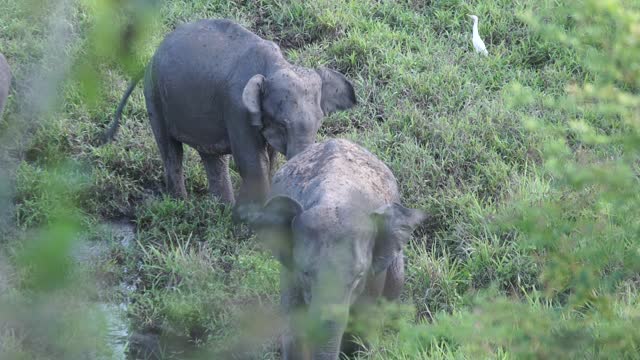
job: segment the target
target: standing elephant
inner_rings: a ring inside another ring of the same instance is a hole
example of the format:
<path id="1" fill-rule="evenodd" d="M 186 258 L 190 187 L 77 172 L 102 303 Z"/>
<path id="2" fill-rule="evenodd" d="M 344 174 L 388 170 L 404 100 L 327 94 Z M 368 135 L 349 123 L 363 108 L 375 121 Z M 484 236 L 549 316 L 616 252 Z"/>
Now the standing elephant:
<path id="1" fill-rule="evenodd" d="M 166 183 L 170 193 L 179 197 L 186 197 L 182 166 L 183 142 L 198 150 L 205 167 L 211 193 L 226 203 L 234 203 L 234 197 L 228 170 L 228 154 L 232 154 L 243 181 L 236 206 L 260 204 L 268 191 L 270 171 L 275 153 L 273 149 L 291 158 L 313 143 L 324 116 L 336 111 L 350 108 L 357 104 L 352 84 L 340 73 L 324 68 L 315 70 L 294 66 L 287 61 L 276 44 L 263 39 L 230 20 L 202 20 L 180 26 L 166 37 L 147 66 L 144 78 L 144 92 L 147 109 L 154 135 L 164 164 Z M 122 110 L 138 79 L 133 81 L 120 103 L 113 123 L 106 138 L 111 139 L 117 129 Z"/>
<path id="2" fill-rule="evenodd" d="M 289 320 L 289 330 L 283 337 L 281 352 L 284 359 L 337 360 L 342 346 L 351 342 L 344 333 L 349 318 L 381 295 L 391 300 L 399 296 L 404 284 L 404 271 L 403 248 L 415 227 L 426 218 L 423 212 L 402 206 L 395 178 L 391 172 L 379 159 L 363 148 L 348 141 L 333 139 L 312 146 L 289 161 L 275 174 L 269 199 L 263 209 L 251 216 L 250 222 L 260 237 L 273 251 L 282 264 L 281 277 L 281 304 Z"/>
<path id="3" fill-rule="evenodd" d="M 11 84 L 12 78 L 9 66 L 4 56 L 0 52 L 0 116 L 2 115 Z"/>

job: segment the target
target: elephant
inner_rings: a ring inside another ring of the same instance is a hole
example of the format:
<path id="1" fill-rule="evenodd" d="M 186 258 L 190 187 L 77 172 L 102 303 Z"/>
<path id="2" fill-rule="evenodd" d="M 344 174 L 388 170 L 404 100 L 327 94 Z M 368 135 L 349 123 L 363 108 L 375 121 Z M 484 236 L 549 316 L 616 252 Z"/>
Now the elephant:
<path id="1" fill-rule="evenodd" d="M 290 159 L 313 143 L 324 116 L 356 106 L 356 98 L 353 86 L 345 76 L 329 68 L 309 69 L 292 65 L 284 57 L 278 45 L 262 38 L 230 20 L 222 19 L 206 19 L 179 26 L 165 37 L 143 73 L 131 82 L 118 107 L 115 118 L 105 136 L 105 141 L 112 139 L 117 130 L 123 107 L 137 82 L 144 76 L 144 93 L 149 119 L 164 164 L 165 178 L 169 192 L 176 197 L 186 197 L 182 164 L 184 142 L 198 151 L 205 168 L 211 194 L 227 204 L 236 204 L 233 214 L 245 213 L 238 209 L 260 207 L 268 190 L 276 151 Z M 243 180 L 235 202 L 229 174 L 229 153 L 233 158 Z"/>
<path id="2" fill-rule="evenodd" d="M 381 297 L 390 300 L 397 299 L 403 289 L 404 275 L 403 245 L 407 243 L 415 227 L 425 220 L 427 214 L 421 210 L 407 208 L 400 204 L 399 190 L 394 176 L 386 165 L 367 150 L 349 141 L 341 139 L 331 139 L 310 146 L 282 166 L 274 176 L 268 199 L 263 207 L 252 214 L 248 220 L 261 242 L 271 249 L 281 264 L 281 306 L 288 325 L 281 342 L 281 354 L 283 359 L 335 360 L 352 342 L 354 334 L 348 334 L 347 327 L 349 319 Z"/>
<path id="3" fill-rule="evenodd" d="M 0 52 L 0 116 L 2 115 L 9 92 L 11 86 L 12 78 L 10 68 L 5 57 Z"/>

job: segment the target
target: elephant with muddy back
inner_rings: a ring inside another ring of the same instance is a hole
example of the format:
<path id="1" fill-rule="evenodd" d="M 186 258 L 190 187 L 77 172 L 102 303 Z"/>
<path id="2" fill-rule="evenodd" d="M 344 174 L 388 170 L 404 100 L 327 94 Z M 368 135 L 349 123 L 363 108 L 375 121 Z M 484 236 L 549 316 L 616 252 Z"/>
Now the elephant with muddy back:
<path id="1" fill-rule="evenodd" d="M 423 211 L 402 207 L 396 181 L 392 173 L 379 159 L 363 148 L 346 140 L 332 139 L 312 146 L 289 161 L 275 174 L 268 200 L 262 209 L 249 216 L 249 221 L 261 240 L 271 249 L 282 264 L 281 277 L 281 305 L 288 319 L 289 328 L 282 339 L 281 350 L 283 359 L 337 360 L 341 350 L 353 344 L 351 335 L 345 334 L 349 317 L 363 310 L 381 296 L 392 301 L 400 295 L 404 282 L 403 246 L 407 243 L 415 227 L 425 219 Z"/>
<path id="2" fill-rule="evenodd" d="M 292 65 L 284 58 L 277 44 L 263 39 L 241 26 L 229 20 L 202 20 L 180 26 L 165 38 L 155 53 L 144 74 L 144 92 L 148 114 L 164 166 L 166 184 L 170 193 L 178 197 L 186 197 L 182 166 L 183 143 L 191 146 L 198 151 L 205 168 L 211 194 L 231 205 L 235 201 L 228 168 L 228 154 L 232 154 L 242 180 L 234 214 L 241 219 L 246 210 L 262 203 L 268 190 L 275 150 L 290 159 L 313 143 L 324 116 L 336 111 L 351 108 L 356 104 L 355 93 L 351 83 L 340 73 L 324 68 L 314 70 Z M 115 120 L 106 135 L 106 140 L 111 139 L 116 132 L 123 107 L 139 78 L 131 83 L 116 112 Z"/>

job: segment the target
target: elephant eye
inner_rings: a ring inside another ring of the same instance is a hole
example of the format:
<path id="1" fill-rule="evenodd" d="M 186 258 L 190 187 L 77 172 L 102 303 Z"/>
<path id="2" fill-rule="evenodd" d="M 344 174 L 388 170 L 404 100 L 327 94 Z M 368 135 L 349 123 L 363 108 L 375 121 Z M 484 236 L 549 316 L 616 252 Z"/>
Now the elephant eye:
<path id="1" fill-rule="evenodd" d="M 307 270 L 304 270 L 302 273 L 302 275 L 303 279 L 308 280 L 310 280 L 312 276 L 312 275 L 311 271 Z"/>

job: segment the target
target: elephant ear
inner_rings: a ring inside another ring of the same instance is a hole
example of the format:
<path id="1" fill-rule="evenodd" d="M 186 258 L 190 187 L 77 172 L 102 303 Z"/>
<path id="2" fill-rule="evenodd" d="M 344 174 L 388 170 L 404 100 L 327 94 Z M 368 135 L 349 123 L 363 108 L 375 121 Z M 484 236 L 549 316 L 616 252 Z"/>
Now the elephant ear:
<path id="1" fill-rule="evenodd" d="M 316 70 L 322 80 L 321 108 L 325 116 L 337 111 L 351 108 L 357 104 L 354 88 L 350 81 L 343 75 L 333 70 L 325 68 L 321 68 Z"/>
<path id="2" fill-rule="evenodd" d="M 250 221 L 251 226 L 256 230 L 260 239 L 274 254 L 284 266 L 291 268 L 292 264 L 292 255 L 293 239 L 291 226 L 293 219 L 303 211 L 302 206 L 295 200 L 286 196 L 276 196 L 268 201 L 260 213 L 253 217 Z"/>
<path id="3" fill-rule="evenodd" d="M 242 99 L 244 105 L 250 114 L 251 120 L 250 118 L 251 125 L 260 127 L 263 126 L 262 119 L 261 102 L 263 85 L 265 80 L 264 76 L 260 74 L 256 74 L 248 81 L 243 90 Z"/>
<path id="4" fill-rule="evenodd" d="M 403 247 L 408 241 L 415 227 L 425 220 L 427 216 L 424 212 L 420 210 L 407 208 L 398 203 L 392 203 L 381 207 L 375 211 L 372 215 L 377 227 L 377 237 L 373 252 L 372 267 L 375 275 L 387 269 L 391 263 L 401 252 Z"/>

